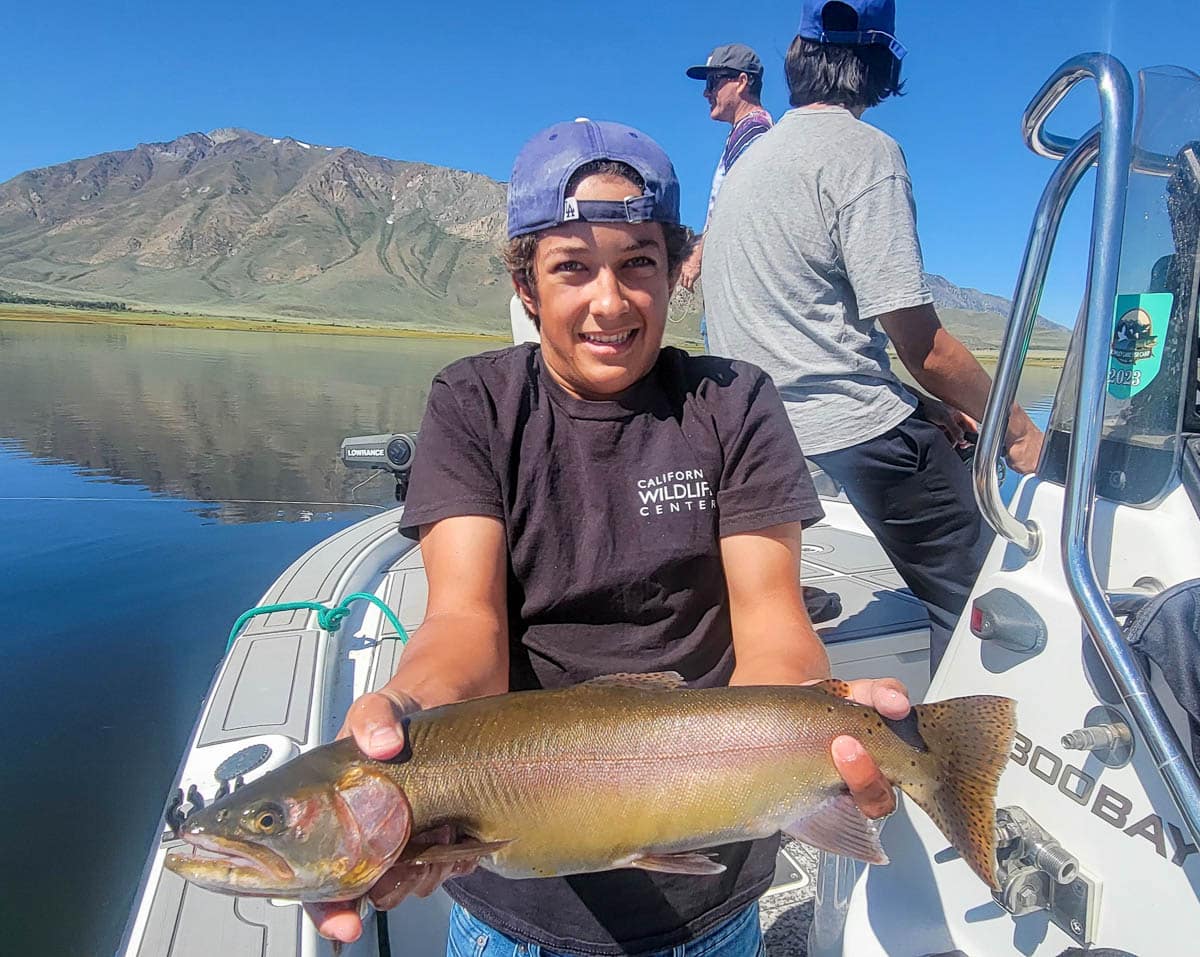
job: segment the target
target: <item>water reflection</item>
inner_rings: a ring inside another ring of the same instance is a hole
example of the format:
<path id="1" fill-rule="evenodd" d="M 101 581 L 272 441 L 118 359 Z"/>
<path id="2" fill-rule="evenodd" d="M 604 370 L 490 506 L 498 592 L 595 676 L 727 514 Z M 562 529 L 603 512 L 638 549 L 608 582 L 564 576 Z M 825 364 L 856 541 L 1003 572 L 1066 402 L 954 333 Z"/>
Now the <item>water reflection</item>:
<path id="1" fill-rule="evenodd" d="M 0 860 L 22 864 L 0 870 L 0 917 L 6 929 L 3 953 L 112 954 L 118 943 L 172 776 L 233 622 L 292 560 L 370 511 L 331 503 L 392 504 L 392 487 L 383 480 L 351 493 L 367 473 L 345 471 L 335 459 L 343 436 L 417 426 L 433 373 L 452 359 L 480 348 L 477 342 L 373 339 L 0 322 L 0 605 L 5 663 L 0 675 L 0 792 L 5 796 L 6 823 L 0 827 Z"/>
<path id="2" fill-rule="evenodd" d="M 356 490 L 368 474 L 343 468 L 335 456 L 344 436 L 417 428 L 433 375 L 449 361 L 499 344 L 480 340 L 314 336 L 0 321 L 0 434 L 39 458 L 73 464 L 88 474 L 201 503 L 200 512 L 211 521 L 304 520 L 343 503 L 392 504 L 392 485 L 382 476 Z M 1059 377 L 1057 368 L 1029 367 L 1023 376 L 1019 398 L 1034 414 L 1047 402 Z"/>
<path id="3" fill-rule="evenodd" d="M 493 346 L 482 340 L 438 340 L 289 335 L 0 321 L 0 437 L 14 439 L 35 457 L 78 465 L 87 473 L 204 503 L 207 518 L 224 522 L 303 519 L 304 513 L 348 502 L 390 504 L 393 488 L 381 479 L 351 494 L 367 474 L 345 470 L 335 457 L 345 435 L 417 428 L 433 374 L 455 358 Z"/>

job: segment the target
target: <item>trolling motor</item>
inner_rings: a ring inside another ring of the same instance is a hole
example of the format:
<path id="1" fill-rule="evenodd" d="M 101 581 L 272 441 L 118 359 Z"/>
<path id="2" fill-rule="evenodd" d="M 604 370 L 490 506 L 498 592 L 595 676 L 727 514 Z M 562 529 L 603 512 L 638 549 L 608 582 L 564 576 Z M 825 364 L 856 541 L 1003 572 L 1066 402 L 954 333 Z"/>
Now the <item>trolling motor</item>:
<path id="1" fill-rule="evenodd" d="M 346 467 L 358 469 L 377 469 L 391 472 L 396 481 L 395 496 L 397 501 L 404 501 L 407 494 L 411 468 L 416 449 L 417 432 L 348 437 L 343 440 L 340 451 L 340 459 Z"/>

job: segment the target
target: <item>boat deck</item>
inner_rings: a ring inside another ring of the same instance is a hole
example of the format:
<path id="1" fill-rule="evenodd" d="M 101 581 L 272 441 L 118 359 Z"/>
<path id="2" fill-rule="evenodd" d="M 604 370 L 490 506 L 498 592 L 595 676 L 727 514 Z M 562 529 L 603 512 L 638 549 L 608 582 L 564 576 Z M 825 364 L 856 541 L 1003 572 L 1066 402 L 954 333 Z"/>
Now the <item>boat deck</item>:
<path id="1" fill-rule="evenodd" d="M 383 684 L 394 671 L 403 648 L 383 614 L 366 603 L 333 637 L 315 627 L 308 612 L 280 612 L 254 619 L 235 643 L 214 683 L 178 781 L 187 807 L 197 795 L 211 801 L 219 783 L 213 771 L 221 762 L 255 743 L 271 748 L 268 760 L 246 776 L 254 777 L 335 734 L 353 697 Z M 840 595 L 842 613 L 816 628 L 829 649 L 835 675 L 848 678 L 897 673 L 918 698 L 927 684 L 928 627 L 923 606 L 906 592 L 875 540 L 865 534 L 826 522 L 805 532 L 803 575 L 805 582 Z M 195 957 L 216 953 L 239 957 L 277 957 L 330 953 L 294 904 L 218 895 L 194 886 L 161 868 L 163 852 L 182 848 L 167 835 L 147 864 L 139 908 L 120 953 L 132 957 Z M 371 591 L 384 599 L 410 633 L 423 621 L 428 588 L 418 545 L 398 534 L 398 512 L 371 517 L 331 537 L 291 566 L 264 597 L 264 603 L 308 599 L 332 604 L 355 591 Z M 770 953 L 801 956 L 811 915 L 816 852 L 790 841 L 780 852 L 775 884 L 762 906 Z M 388 915 L 392 936 L 408 955 L 442 954 L 449 899 L 440 892 L 427 900 L 407 901 Z M 378 954 L 370 923 L 363 942 L 344 952 Z"/>

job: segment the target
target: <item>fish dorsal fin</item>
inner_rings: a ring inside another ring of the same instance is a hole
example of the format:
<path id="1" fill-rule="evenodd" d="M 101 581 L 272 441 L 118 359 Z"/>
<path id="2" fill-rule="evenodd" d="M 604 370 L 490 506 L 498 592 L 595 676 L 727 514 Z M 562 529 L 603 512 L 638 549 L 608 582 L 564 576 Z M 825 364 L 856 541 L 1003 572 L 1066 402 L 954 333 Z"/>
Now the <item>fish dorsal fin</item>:
<path id="1" fill-rule="evenodd" d="M 830 678 L 819 681 L 805 686 L 840 698 L 851 699 L 852 695 L 851 689 L 849 683 L 843 680 Z"/>
<path id="2" fill-rule="evenodd" d="M 888 859 L 880 844 L 878 825 L 866 818 L 848 793 L 839 793 L 828 798 L 806 815 L 784 828 L 785 833 L 804 843 L 823 850 L 875 864 L 887 864 Z"/>
<path id="3" fill-rule="evenodd" d="M 726 866 L 702 853 L 690 852 L 670 854 L 654 854 L 642 855 L 630 862 L 629 866 L 648 871 L 697 875 L 712 875 L 724 873 Z"/>
<path id="4" fill-rule="evenodd" d="M 639 688 L 645 690 L 674 690 L 685 687 L 685 680 L 679 673 L 672 671 L 645 674 L 621 673 L 596 677 L 583 683 L 592 687 L 624 687 Z"/>

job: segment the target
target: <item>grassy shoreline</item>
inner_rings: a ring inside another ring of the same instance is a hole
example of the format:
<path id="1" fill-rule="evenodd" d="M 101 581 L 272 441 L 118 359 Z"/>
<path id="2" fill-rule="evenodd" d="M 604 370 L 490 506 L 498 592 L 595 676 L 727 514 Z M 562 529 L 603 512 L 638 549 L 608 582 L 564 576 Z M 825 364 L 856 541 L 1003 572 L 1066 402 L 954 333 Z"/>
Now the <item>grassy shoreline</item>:
<path id="1" fill-rule="evenodd" d="M 241 332 L 350 336 L 384 338 L 430 338 L 477 341 L 483 344 L 506 343 L 510 338 L 499 333 L 356 325 L 345 323 L 192 315 L 162 312 L 79 310 L 56 307 L 0 304 L 0 320 L 23 321 L 68 324 L 99 324 Z M 1031 350 L 1024 361 L 1026 365 L 1057 367 L 1064 363 L 1065 353 Z M 998 349 L 971 350 L 980 361 L 993 362 L 998 358 Z M 699 351 L 700 342 L 680 338 L 678 344 Z M 896 356 L 888 351 L 894 361 Z"/>
<path id="2" fill-rule="evenodd" d="M 1067 353 L 1044 350 L 1030 350 L 1023 361 L 1023 367 L 1032 366 L 1054 368 L 1063 367 Z M 983 364 L 995 364 L 999 358 L 999 349 L 971 349 L 972 354 Z M 895 369 L 900 361 L 896 353 L 889 347 L 888 355 Z"/>
<path id="3" fill-rule="evenodd" d="M 133 311 L 75 310 L 58 307 L 0 304 L 0 320 L 40 322 L 66 324 L 98 324 L 240 332 L 256 332 L 394 338 L 441 338 L 479 341 L 489 343 L 509 341 L 508 337 L 498 333 L 353 325 L 344 323 L 193 315 Z"/>

